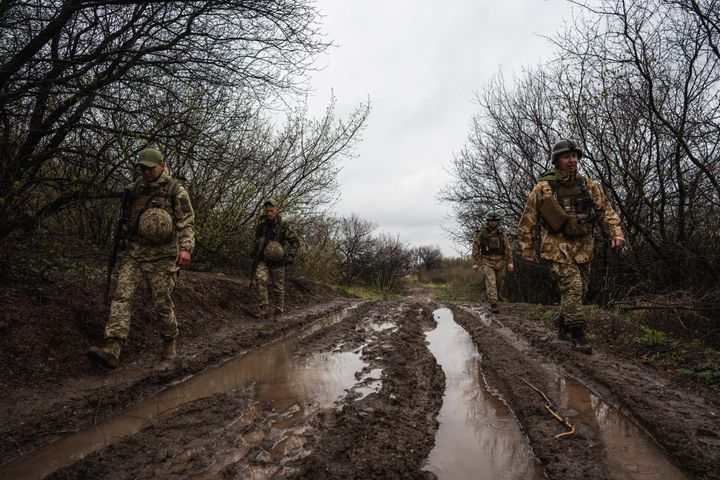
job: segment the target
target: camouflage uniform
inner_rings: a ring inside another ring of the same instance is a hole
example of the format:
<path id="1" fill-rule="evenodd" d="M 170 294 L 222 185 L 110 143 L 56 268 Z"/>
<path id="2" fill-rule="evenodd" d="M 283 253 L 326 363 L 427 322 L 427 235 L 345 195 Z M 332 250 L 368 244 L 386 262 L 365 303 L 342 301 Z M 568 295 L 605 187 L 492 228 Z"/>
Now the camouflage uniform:
<path id="1" fill-rule="evenodd" d="M 488 299 L 491 304 L 496 304 L 498 301 L 498 291 L 501 291 L 503 287 L 507 268 L 506 259 L 512 262 L 512 248 L 507 234 L 502 228 L 498 227 L 493 229 L 486 225 L 476 232 L 472 250 L 472 259 L 473 265 L 479 265 L 480 270 L 484 277 L 485 289 Z"/>
<path id="2" fill-rule="evenodd" d="M 272 222 L 263 214 L 256 225 L 253 254 L 256 264 L 255 274 L 260 306 L 261 309 L 265 309 L 271 304 L 268 292 L 268 283 L 272 288 L 273 306 L 276 315 L 282 314 L 284 307 L 284 288 L 285 266 L 293 264 L 300 244 L 299 239 L 290 225 L 281 219 L 279 214 Z M 283 259 L 279 261 L 272 261 L 266 258 L 263 253 L 268 242 L 276 241 L 281 244 L 285 253 Z"/>
<path id="3" fill-rule="evenodd" d="M 535 237 L 536 225 L 540 221 L 540 256 L 551 262 L 550 270 L 559 287 L 561 294 L 561 314 L 568 327 L 576 325 L 584 326 L 584 321 L 580 309 L 583 297 L 587 293 L 591 259 L 593 255 L 594 239 L 592 224 L 590 222 L 587 234 L 579 236 L 569 236 L 562 232 L 553 232 L 547 223 L 541 219 L 540 211 L 543 200 L 555 196 L 550 182 L 555 182 L 568 187 L 584 182 L 598 222 L 610 237 L 624 237 L 620 224 L 620 220 L 601 189 L 593 180 L 556 169 L 544 176 L 531 191 L 518 226 L 518 238 L 522 256 L 529 260 L 537 259 L 535 251 Z"/>
<path id="4" fill-rule="evenodd" d="M 175 286 L 177 273 L 179 269 L 175 262 L 180 250 L 192 253 L 194 246 L 194 213 L 187 190 L 165 171 L 156 180 L 147 184 L 142 178 L 128 186 L 132 191 L 132 199 L 122 237 L 126 243 L 120 267 L 115 295 L 111 305 L 109 319 L 105 328 L 105 338 L 126 341 L 130 329 L 132 301 L 140 281 L 144 279 L 150 290 L 152 301 L 158 321 L 163 339 L 172 339 L 177 335 L 178 329 L 171 296 Z M 146 209 L 157 207 L 167 211 L 173 220 L 173 230 L 169 240 L 161 243 L 146 239 L 138 234 L 138 225 L 141 215 Z"/>

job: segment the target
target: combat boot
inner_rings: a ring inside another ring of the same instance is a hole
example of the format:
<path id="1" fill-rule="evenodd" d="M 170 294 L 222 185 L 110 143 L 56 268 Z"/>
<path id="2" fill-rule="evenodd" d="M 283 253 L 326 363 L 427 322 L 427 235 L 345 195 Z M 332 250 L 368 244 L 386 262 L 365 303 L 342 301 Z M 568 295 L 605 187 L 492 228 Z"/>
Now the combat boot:
<path id="1" fill-rule="evenodd" d="M 558 329 L 558 339 L 565 341 L 572 341 L 572 339 L 569 328 L 565 322 L 562 313 L 558 313 L 553 319 Z"/>
<path id="2" fill-rule="evenodd" d="M 273 319 L 274 321 L 278 321 L 282 320 L 283 312 L 282 310 L 275 308 L 273 314 Z"/>
<path id="3" fill-rule="evenodd" d="M 500 312 L 499 308 L 497 303 L 494 302 L 490 304 L 491 309 L 491 313 L 492 313 L 496 314 Z"/>
<path id="4" fill-rule="evenodd" d="M 163 348 L 162 355 L 163 359 L 167 360 L 171 360 L 176 358 L 176 341 L 174 337 L 170 338 L 163 339 Z"/>
<path id="5" fill-rule="evenodd" d="M 573 344 L 573 349 L 582 353 L 588 354 L 592 354 L 592 346 L 587 342 L 585 334 L 583 325 L 574 325 L 570 327 L 570 334 L 572 338 Z"/>
<path id="6" fill-rule="evenodd" d="M 113 369 L 117 368 L 120 362 L 119 359 L 121 351 L 121 344 L 119 340 L 110 338 L 106 340 L 106 346 L 101 348 L 97 347 L 92 347 L 88 350 L 87 355 L 90 360 L 106 368 Z"/>
<path id="7" fill-rule="evenodd" d="M 272 307 L 269 305 L 260 305 L 257 317 L 262 320 L 267 320 L 271 319 L 272 313 Z"/>

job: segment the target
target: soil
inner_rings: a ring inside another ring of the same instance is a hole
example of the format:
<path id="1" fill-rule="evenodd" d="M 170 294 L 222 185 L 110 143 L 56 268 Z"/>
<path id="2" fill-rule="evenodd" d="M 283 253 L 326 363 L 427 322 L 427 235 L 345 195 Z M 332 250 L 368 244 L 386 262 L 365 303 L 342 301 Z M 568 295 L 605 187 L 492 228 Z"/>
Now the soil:
<path id="1" fill-rule="evenodd" d="M 106 478 L 260 478 L 346 479 L 437 478 L 423 468 L 435 441 L 445 385 L 444 372 L 428 349 L 424 333 L 434 328 L 433 310 L 449 306 L 456 322 L 470 334 L 482 357 L 480 374 L 511 410 L 548 479 L 597 479 L 614 478 L 607 464 L 595 454 L 600 439 L 562 404 L 557 384 L 558 372 L 575 378 L 646 431 L 689 478 L 720 479 L 720 395 L 703 383 L 651 365 L 601 334 L 603 323 L 594 323 L 595 352 L 590 356 L 575 352 L 567 342 L 558 341 L 552 326 L 537 318 L 537 305 L 503 304 L 501 314 L 491 316 L 484 305 L 473 303 L 437 303 L 429 292 L 417 287 L 398 300 L 370 302 L 339 296 L 332 288 L 299 279 L 288 281 L 286 316 L 277 322 L 254 317 L 256 298 L 245 279 L 200 272 L 183 272 L 174 296 L 180 327 L 176 362 L 160 362 L 160 338 L 144 293 L 137 299 L 130 339 L 123 352 L 121 369 L 109 372 L 89 363 L 84 353 L 90 346 L 100 344 L 108 310 L 102 303 L 102 281 L 85 273 L 57 275 L 42 282 L 17 282 L 0 286 L 0 427 L 0 477 L 7 466 L 48 445 L 131 410 L 136 405 L 214 369 L 297 335 L 290 357 L 301 363 L 326 353 L 357 355 L 362 368 L 355 375 L 356 382 L 370 388 L 372 372 L 381 372 L 375 389 L 348 388 L 333 402 L 285 400 L 276 402 L 262 396 L 255 381 L 241 381 L 233 388 L 185 404 L 150 422 L 147 426 L 48 475 L 55 479 Z M 578 430 L 568 438 L 554 438 L 564 427 L 547 412 L 539 389 Z M 318 322 L 341 313 L 335 320 L 314 329 Z"/>

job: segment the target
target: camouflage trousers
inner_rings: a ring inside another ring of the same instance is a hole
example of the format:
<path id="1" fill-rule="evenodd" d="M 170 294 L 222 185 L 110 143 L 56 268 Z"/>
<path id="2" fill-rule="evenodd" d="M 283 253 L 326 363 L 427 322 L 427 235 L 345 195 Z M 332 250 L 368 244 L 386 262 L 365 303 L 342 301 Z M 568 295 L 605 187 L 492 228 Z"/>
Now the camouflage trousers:
<path id="1" fill-rule="evenodd" d="M 590 272 L 590 262 L 580 264 L 574 263 L 566 263 L 552 262 L 550 269 L 551 274 L 555 280 L 560 290 L 561 296 L 561 313 L 566 325 L 570 326 L 577 325 L 584 325 L 585 321 L 581 311 L 581 307 L 583 298 L 587 292 Z"/>
<path id="2" fill-rule="evenodd" d="M 491 303 L 497 303 L 498 299 L 498 291 L 502 290 L 504 284 L 506 269 L 505 260 L 503 256 L 494 256 L 485 256 L 481 258 L 479 268 L 484 278 L 485 289 L 488 301 Z"/>
<path id="3" fill-rule="evenodd" d="M 284 288 L 285 270 L 284 266 L 270 266 L 263 261 L 259 261 L 255 274 L 259 301 L 261 307 L 271 304 L 268 292 L 268 283 L 272 288 L 272 296 L 274 301 L 272 304 L 276 312 L 283 312 L 284 308 Z"/>
<path id="4" fill-rule="evenodd" d="M 111 305 L 109 318 L 105 328 L 105 339 L 114 338 L 125 342 L 128 336 L 131 322 L 132 302 L 140 282 L 144 279 L 150 289 L 151 299 L 160 328 L 161 335 L 164 339 L 173 338 L 178 334 L 178 328 L 173 306 L 171 295 L 175 287 L 178 268 L 173 259 L 148 262 L 141 262 L 131 257 L 126 257 L 121 264 L 114 298 Z"/>

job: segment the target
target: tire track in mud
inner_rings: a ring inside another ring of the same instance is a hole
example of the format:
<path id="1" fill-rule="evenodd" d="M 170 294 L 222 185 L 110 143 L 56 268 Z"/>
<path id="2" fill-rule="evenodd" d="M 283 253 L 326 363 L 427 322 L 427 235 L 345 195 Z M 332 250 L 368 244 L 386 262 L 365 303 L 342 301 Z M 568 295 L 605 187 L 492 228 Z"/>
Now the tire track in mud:
<path id="1" fill-rule="evenodd" d="M 347 398 L 340 410 L 318 419 L 312 453 L 301 462 L 299 479 L 392 479 L 433 478 L 432 474 L 421 470 L 432 448 L 438 425 L 437 416 L 441 406 L 445 383 L 444 373 L 426 346 L 424 332 L 436 326 L 432 314 L 433 306 L 425 302 L 380 302 L 367 306 L 362 315 L 377 322 L 387 322 L 396 326 L 383 331 L 377 341 L 363 349 L 363 359 L 369 363 L 369 368 L 383 368 L 382 387 L 377 393 L 356 401 Z M 353 328 L 361 332 L 362 318 L 356 328 L 346 321 L 341 328 Z"/>
<path id="2" fill-rule="evenodd" d="M 590 387 L 609 403 L 620 409 L 647 431 L 670 457 L 674 458 L 681 467 L 698 479 L 720 480 L 720 398 L 702 386 L 694 385 L 692 391 L 686 385 L 640 363 L 632 363 L 597 349 L 591 357 L 578 356 L 567 344 L 556 340 L 554 333 L 533 322 L 513 317 L 504 317 L 503 321 L 507 327 L 520 333 L 539 354 L 555 363 Z"/>
<path id="3" fill-rule="evenodd" d="M 54 479 L 106 478 L 184 478 L 189 479 L 224 478 L 314 478 L 425 478 L 421 469 L 433 444 L 444 387 L 444 375 L 425 345 L 423 330 L 433 327 L 432 311 L 428 306 L 417 303 L 382 302 L 361 305 L 341 321 L 300 340 L 295 353 L 296 360 L 303 362 L 321 352 L 361 352 L 365 366 L 354 375 L 359 384 L 371 372 L 383 371 L 379 391 L 366 396 L 356 384 L 334 408 L 321 408 L 311 402 L 302 405 L 264 400 L 259 394 L 260 385 L 250 384 L 185 405 L 135 435 L 90 455 L 74 465 L 50 475 Z M 298 424 L 293 417 L 304 416 Z"/>
<path id="4" fill-rule="evenodd" d="M 448 305 L 453 313 L 455 321 L 469 332 L 482 356 L 481 366 L 482 372 L 489 384 L 498 391 L 515 415 L 528 438 L 533 452 L 541 462 L 548 477 L 552 479 L 573 479 L 584 480 L 613 478 L 606 466 L 600 463 L 591 450 L 597 440 L 580 432 L 568 438 L 556 439 L 555 435 L 567 430 L 544 408 L 545 402 L 540 394 L 521 379 L 525 379 L 550 396 L 554 388 L 554 378 L 540 366 L 537 361 L 512 345 L 492 327 L 484 325 L 477 316 L 456 305 Z"/>

